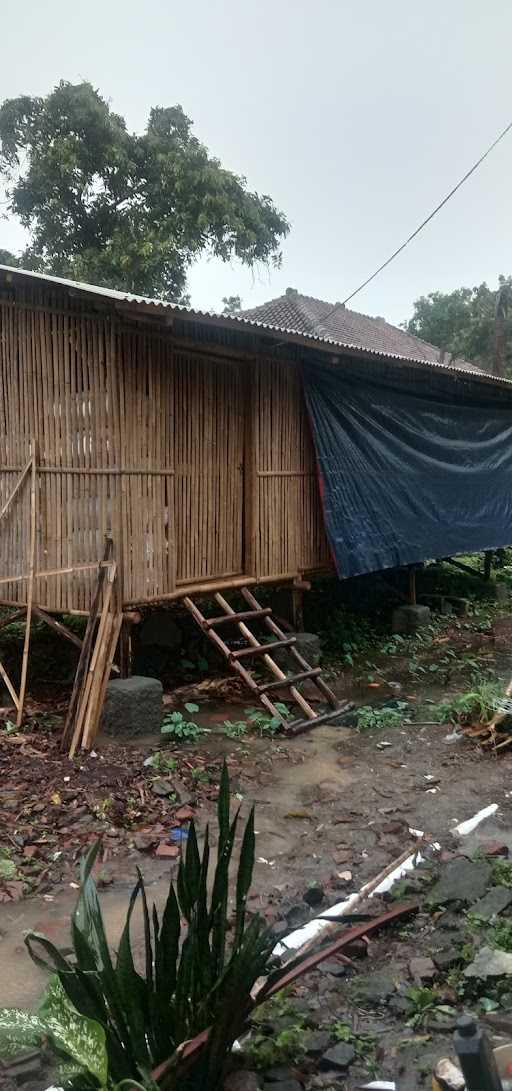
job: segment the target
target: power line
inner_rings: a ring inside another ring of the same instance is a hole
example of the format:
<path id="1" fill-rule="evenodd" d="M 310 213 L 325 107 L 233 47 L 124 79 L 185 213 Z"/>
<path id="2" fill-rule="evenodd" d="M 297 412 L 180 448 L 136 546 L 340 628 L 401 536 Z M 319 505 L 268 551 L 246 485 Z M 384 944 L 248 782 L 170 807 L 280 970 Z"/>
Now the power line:
<path id="1" fill-rule="evenodd" d="M 437 214 L 475 171 L 512 128 L 512 120 L 481 156 L 434 209 L 415 230 L 371 275 L 343 300 L 342 306 L 348 302 L 378 276 L 409 244 Z M 337 303 L 322 320 L 322 326 L 325 321 L 337 308 Z"/>

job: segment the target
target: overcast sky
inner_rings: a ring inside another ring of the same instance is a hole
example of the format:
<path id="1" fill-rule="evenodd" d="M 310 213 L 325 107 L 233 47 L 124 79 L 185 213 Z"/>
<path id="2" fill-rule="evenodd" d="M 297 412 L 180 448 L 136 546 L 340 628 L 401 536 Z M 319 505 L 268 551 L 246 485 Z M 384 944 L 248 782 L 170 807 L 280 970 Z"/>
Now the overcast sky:
<path id="1" fill-rule="evenodd" d="M 512 118 L 511 81 L 512 4 L 507 0 L 427 0 L 314 0 L 180 0 L 28 0 L 2 7 L 0 45 L 0 98 L 46 94 L 59 79 L 91 81 L 134 130 L 143 130 L 150 106 L 181 104 L 194 123 L 194 132 L 227 167 L 245 175 L 251 188 L 270 194 L 292 223 L 280 271 L 250 273 L 240 265 L 201 260 L 191 271 L 189 286 L 194 307 L 219 309 L 223 295 L 240 294 L 246 307 L 281 294 L 287 286 L 330 301 L 343 300 L 418 224 Z M 512 175 L 512 132 L 419 238 L 350 305 L 397 323 L 410 316 L 414 299 L 424 293 L 487 281 L 494 286 L 500 273 L 512 273 L 511 183 Z M 24 241 L 18 225 L 0 220 L 0 247 L 15 249 Z"/>

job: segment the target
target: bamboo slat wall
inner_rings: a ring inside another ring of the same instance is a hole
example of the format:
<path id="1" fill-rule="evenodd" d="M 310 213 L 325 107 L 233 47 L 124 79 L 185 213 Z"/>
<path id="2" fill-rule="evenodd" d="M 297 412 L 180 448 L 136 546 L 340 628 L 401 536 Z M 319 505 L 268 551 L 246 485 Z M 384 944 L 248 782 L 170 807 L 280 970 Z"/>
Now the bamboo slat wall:
<path id="1" fill-rule="evenodd" d="M 32 436 L 38 444 L 36 572 L 67 568 L 75 571 L 35 579 L 34 601 L 53 610 L 88 610 L 95 573 L 91 567 L 101 556 L 106 532 L 114 537 L 123 602 L 143 601 L 212 579 L 254 575 L 268 578 L 322 567 L 328 560 L 312 446 L 297 367 L 292 363 L 239 361 L 173 347 L 172 334 L 150 324 L 129 326 L 114 311 L 92 314 L 89 305 L 58 291 L 12 289 L 0 296 L 0 511 L 29 457 Z M 0 525 L 0 599 L 19 603 L 26 600 L 26 581 L 1 582 L 27 573 L 29 522 L 29 489 L 25 483 Z"/>
<path id="2" fill-rule="evenodd" d="M 260 577 L 318 569 L 329 565 L 329 551 L 325 533 L 312 440 L 304 400 L 299 370 L 295 364 L 277 361 L 263 361 L 256 366 L 254 407 L 255 425 L 255 461 L 257 484 L 257 547 L 256 574 Z"/>

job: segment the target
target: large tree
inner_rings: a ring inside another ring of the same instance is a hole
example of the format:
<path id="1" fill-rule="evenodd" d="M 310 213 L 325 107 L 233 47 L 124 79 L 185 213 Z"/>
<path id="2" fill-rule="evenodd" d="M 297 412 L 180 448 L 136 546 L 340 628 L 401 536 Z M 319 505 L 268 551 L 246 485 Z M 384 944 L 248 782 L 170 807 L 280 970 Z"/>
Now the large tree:
<path id="1" fill-rule="evenodd" d="M 510 305 L 512 293 L 512 277 L 499 276 L 499 290 L 493 291 L 485 282 L 474 288 L 461 287 L 450 293 L 434 292 L 419 298 L 414 304 L 414 316 L 404 325 L 409 331 L 444 350 L 448 356 L 464 358 L 491 372 L 510 376 L 512 372 L 512 311 Z"/>
<path id="2" fill-rule="evenodd" d="M 6 191 L 8 209 L 30 233 L 30 245 L 15 261 L 30 268 L 126 290 L 178 300 L 183 297 L 188 267 L 199 254 L 206 252 L 226 260 L 236 257 L 249 266 L 259 262 L 279 264 L 280 242 L 288 231 L 288 222 L 269 197 L 249 191 L 246 180 L 225 169 L 191 133 L 191 122 L 180 106 L 152 109 L 143 135 L 128 132 L 125 122 L 89 83 L 60 83 L 47 97 L 24 96 L 4 101 L 0 108 L 0 171 Z"/>

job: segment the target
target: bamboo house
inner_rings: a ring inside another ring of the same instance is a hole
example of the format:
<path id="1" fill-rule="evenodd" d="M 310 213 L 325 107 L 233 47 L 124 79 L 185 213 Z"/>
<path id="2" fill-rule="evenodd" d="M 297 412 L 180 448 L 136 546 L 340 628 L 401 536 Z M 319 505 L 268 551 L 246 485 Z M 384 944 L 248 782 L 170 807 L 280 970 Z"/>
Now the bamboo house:
<path id="1" fill-rule="evenodd" d="M 106 537 L 112 539 L 120 614 L 142 606 L 237 587 L 298 581 L 336 566 L 341 576 L 466 549 L 477 540 L 463 530 L 436 553 L 427 531 L 402 548 L 407 518 L 386 512 L 386 547 L 379 551 L 372 539 L 383 514 L 376 493 L 407 490 L 413 508 L 422 472 L 410 484 L 411 435 L 400 438 L 406 449 L 403 482 L 393 449 L 394 479 L 385 464 L 387 449 L 365 449 L 375 425 L 368 411 L 388 413 L 374 393 L 385 388 L 392 402 L 405 397 L 421 411 L 421 398 L 443 405 L 448 416 L 456 405 L 457 426 L 472 414 L 476 402 L 496 419 L 497 444 L 503 432 L 500 408 L 510 414 L 511 385 L 478 372 L 462 361 L 443 363 L 440 351 L 383 322 L 288 291 L 280 300 L 234 317 L 219 317 L 120 292 L 0 266 L 0 602 L 25 609 L 28 601 L 50 616 L 75 612 L 89 615 Z M 497 519 L 479 548 L 501 545 L 506 533 Z M 474 452 L 476 472 L 482 471 L 485 452 Z M 442 505 L 444 485 L 436 478 L 433 486 Z M 440 428 L 443 459 L 450 436 Z M 353 406 L 355 388 L 365 411 Z M 403 428 L 405 408 L 395 430 Z"/>

